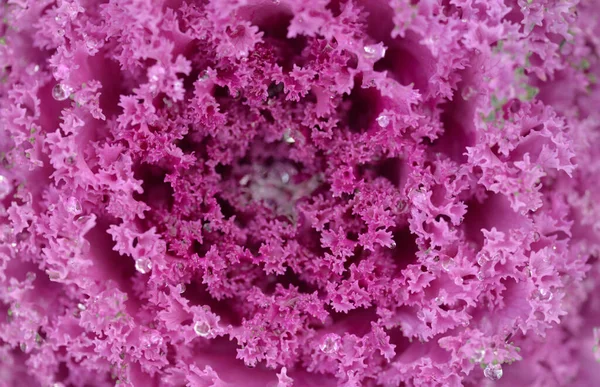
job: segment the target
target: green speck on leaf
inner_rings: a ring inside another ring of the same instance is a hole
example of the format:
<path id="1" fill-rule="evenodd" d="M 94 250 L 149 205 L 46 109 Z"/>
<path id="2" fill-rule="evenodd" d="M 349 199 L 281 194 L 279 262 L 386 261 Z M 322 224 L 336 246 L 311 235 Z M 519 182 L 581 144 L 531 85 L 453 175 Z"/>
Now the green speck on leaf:
<path id="1" fill-rule="evenodd" d="M 499 101 L 497 97 L 494 95 L 491 96 L 491 101 L 493 106 L 496 107 L 499 105 Z"/>
<path id="2" fill-rule="evenodd" d="M 580 64 L 580 68 L 584 70 L 586 70 L 590 68 L 590 63 L 587 59 L 583 58 Z"/>
<path id="3" fill-rule="evenodd" d="M 532 100 L 539 92 L 539 89 L 535 87 L 529 85 L 525 85 L 526 93 L 525 99 L 528 101 Z"/>
<path id="4" fill-rule="evenodd" d="M 560 44 L 559 47 L 559 51 L 562 50 L 562 49 L 566 43 L 568 41 L 565 39 L 563 39 Z"/>
<path id="5" fill-rule="evenodd" d="M 497 43 L 496 47 L 494 49 L 495 52 L 499 52 L 503 51 L 504 41 L 505 40 L 499 40 Z"/>
<path id="6" fill-rule="evenodd" d="M 530 52 L 526 54 L 525 61 L 525 67 L 529 67 L 531 66 L 530 57 L 531 57 L 533 53 L 531 52 Z"/>
<path id="7" fill-rule="evenodd" d="M 491 122 L 495 120 L 496 118 L 496 111 L 494 110 L 489 113 L 488 116 L 484 117 L 484 121 L 487 122 Z"/>

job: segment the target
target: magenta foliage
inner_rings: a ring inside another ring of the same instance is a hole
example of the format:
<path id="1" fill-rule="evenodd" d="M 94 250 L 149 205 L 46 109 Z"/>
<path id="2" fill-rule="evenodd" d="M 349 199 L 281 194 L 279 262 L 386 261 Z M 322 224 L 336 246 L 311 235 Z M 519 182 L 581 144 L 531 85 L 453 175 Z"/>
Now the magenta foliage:
<path id="1" fill-rule="evenodd" d="M 600 1 L 582 0 L 4 0 L 0 12 L 0 386 L 246 386 L 250 387 L 375 386 L 481 386 L 487 378 L 500 386 L 594 386 L 600 378 L 600 298 L 600 124 L 600 60 Z"/>

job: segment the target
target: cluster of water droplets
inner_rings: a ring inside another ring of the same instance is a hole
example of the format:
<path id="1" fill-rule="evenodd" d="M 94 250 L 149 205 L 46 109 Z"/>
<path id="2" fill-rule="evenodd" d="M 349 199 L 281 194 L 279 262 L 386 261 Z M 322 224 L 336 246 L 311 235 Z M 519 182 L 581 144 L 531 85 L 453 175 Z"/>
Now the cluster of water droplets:
<path id="1" fill-rule="evenodd" d="M 78 199 L 74 197 L 71 197 L 67 199 L 66 206 L 66 210 L 72 215 L 79 215 L 82 211 L 82 207 Z"/>
<path id="2" fill-rule="evenodd" d="M 484 349 L 479 349 L 475 351 L 475 356 L 473 357 L 473 361 L 476 363 L 480 363 L 484 361 L 485 356 L 486 352 Z"/>
<path id="3" fill-rule="evenodd" d="M 337 337 L 336 337 L 332 335 L 327 335 L 319 345 L 319 349 L 323 352 L 327 354 L 335 353 L 338 349 L 338 342 Z"/>
<path id="4" fill-rule="evenodd" d="M 539 288 L 533 291 L 533 297 L 537 298 L 538 300 L 547 302 L 552 300 L 553 296 L 553 293 L 549 290 L 543 288 Z"/>
<path id="5" fill-rule="evenodd" d="M 490 380 L 494 381 L 498 381 L 503 375 L 503 370 L 501 364 L 494 362 L 489 363 L 485 364 L 483 371 L 485 377 Z M 486 351 L 483 347 L 474 351 L 474 355 L 471 360 L 476 363 L 484 364 L 486 355 Z"/>
<path id="6" fill-rule="evenodd" d="M 501 365 L 496 363 L 497 364 L 490 363 L 485 366 L 483 373 L 484 372 L 485 377 L 493 381 L 497 381 L 501 379 L 503 375 L 503 370 Z"/>
<path id="7" fill-rule="evenodd" d="M 159 333 L 155 332 L 151 332 L 145 339 L 145 344 L 146 348 L 150 348 L 154 346 L 159 346 L 163 343 L 163 339 L 161 335 Z"/>

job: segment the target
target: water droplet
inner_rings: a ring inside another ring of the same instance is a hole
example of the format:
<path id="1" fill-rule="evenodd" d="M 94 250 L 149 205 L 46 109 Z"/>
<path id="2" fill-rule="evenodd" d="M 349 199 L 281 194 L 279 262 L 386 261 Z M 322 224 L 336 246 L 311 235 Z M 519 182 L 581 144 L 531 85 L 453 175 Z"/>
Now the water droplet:
<path id="1" fill-rule="evenodd" d="M 5 176 L 1 175 L 0 176 L 0 200 L 4 199 L 12 190 L 12 186 L 9 180 Z"/>
<path id="2" fill-rule="evenodd" d="M 66 208 L 69 213 L 73 215 L 77 215 L 81 213 L 82 212 L 82 208 L 80 202 L 74 197 L 69 197 L 66 204 Z"/>
<path id="3" fill-rule="evenodd" d="M 52 90 L 52 95 L 55 100 L 59 101 L 63 101 L 69 98 L 71 91 L 69 87 L 65 85 L 63 85 L 59 83 L 54 86 Z"/>
<path id="4" fill-rule="evenodd" d="M 76 221 L 81 224 L 86 224 L 91 221 L 93 221 L 93 217 L 90 215 L 84 215 L 76 218 Z"/>
<path id="5" fill-rule="evenodd" d="M 200 81 L 204 81 L 208 79 L 209 77 L 208 71 L 204 70 L 199 78 Z"/>
<path id="6" fill-rule="evenodd" d="M 149 272 L 152 268 L 152 262 L 147 258 L 137 258 L 135 262 L 135 267 L 137 271 L 143 274 L 145 274 Z"/>
<path id="7" fill-rule="evenodd" d="M 163 340 L 161 336 L 155 333 L 151 333 L 148 339 L 147 347 L 151 347 L 153 345 L 157 345 L 157 346 L 162 344 Z"/>
<path id="8" fill-rule="evenodd" d="M 457 285 L 461 285 L 465 282 L 464 281 L 462 277 L 457 277 L 456 279 L 455 277 L 454 283 Z"/>
<path id="9" fill-rule="evenodd" d="M 533 293 L 535 298 L 539 299 L 541 301 L 551 301 L 553 297 L 553 293 L 549 290 L 547 290 L 543 288 L 535 289 Z"/>
<path id="10" fill-rule="evenodd" d="M 286 143 L 291 144 L 295 143 L 295 139 L 292 137 L 289 129 L 288 129 L 284 132 L 283 139 Z"/>
<path id="11" fill-rule="evenodd" d="M 183 82 L 180 80 L 176 80 L 173 84 L 173 88 L 175 92 L 184 92 Z M 239 96 L 239 91 L 238 94 Z"/>
<path id="12" fill-rule="evenodd" d="M 290 179 L 290 175 L 288 173 L 284 172 L 281 176 L 281 180 L 284 184 L 288 183 Z"/>
<path id="13" fill-rule="evenodd" d="M 538 232 L 534 232 L 533 236 L 533 240 L 536 242 L 540 240 L 540 233 Z"/>
<path id="14" fill-rule="evenodd" d="M 65 30 L 61 28 L 56 31 L 57 36 L 62 37 L 65 35 Z"/>
<path id="15" fill-rule="evenodd" d="M 376 44 L 378 45 L 372 45 L 364 46 L 363 49 L 367 58 L 371 58 L 377 60 L 385 56 L 385 54 L 386 50 L 384 46 L 380 44 Z"/>
<path id="16" fill-rule="evenodd" d="M 386 115 L 382 114 L 378 116 L 376 120 L 379 126 L 383 128 L 387 127 L 388 126 L 390 122 L 390 118 Z"/>
<path id="17" fill-rule="evenodd" d="M 59 382 L 57 382 L 53 384 L 52 387 L 64 387 L 64 384 Z"/>
<path id="18" fill-rule="evenodd" d="M 36 279 L 36 274 L 32 272 L 27 272 L 26 277 L 27 281 L 32 282 Z"/>
<path id="19" fill-rule="evenodd" d="M 46 271 L 46 272 L 48 275 L 50 280 L 56 282 L 61 278 L 60 273 L 59 273 L 55 271 Z"/>
<path id="20" fill-rule="evenodd" d="M 451 259 L 447 259 L 442 262 L 442 268 L 443 270 L 448 272 L 450 269 L 454 264 L 453 260 Z"/>
<path id="21" fill-rule="evenodd" d="M 199 336 L 205 337 L 209 335 L 211 331 L 210 325 L 205 321 L 196 321 L 194 325 L 194 329 L 195 333 Z"/>
<path id="22" fill-rule="evenodd" d="M 27 345 L 25 343 L 21 343 L 20 346 L 20 348 L 22 352 L 26 352 L 27 348 Z"/>
<path id="23" fill-rule="evenodd" d="M 182 282 L 179 286 L 179 291 L 180 293 L 184 293 L 186 290 L 186 285 L 183 283 Z"/>
<path id="24" fill-rule="evenodd" d="M 369 56 L 370 56 L 374 55 L 376 51 L 374 46 L 365 46 L 364 49 L 365 53 Z"/>
<path id="25" fill-rule="evenodd" d="M 320 350 L 325 353 L 332 353 L 336 351 L 337 351 L 338 347 L 337 341 L 332 337 L 331 336 L 327 336 L 324 341 L 320 344 Z"/>
<path id="26" fill-rule="evenodd" d="M 444 301 L 444 297 L 443 296 L 439 296 L 434 299 L 434 300 L 437 305 L 441 305 Z"/>
<path id="27" fill-rule="evenodd" d="M 55 18 L 54 17 L 56 23 L 60 26 L 65 26 L 67 21 L 63 14 L 60 14 L 60 13 L 56 15 Z"/>
<path id="28" fill-rule="evenodd" d="M 484 280 L 485 276 L 483 272 L 484 271 L 479 271 L 477 274 L 477 279 L 481 281 Z"/>
<path id="29" fill-rule="evenodd" d="M 478 262 L 479 266 L 484 266 L 487 261 L 487 256 L 485 254 L 481 254 L 477 259 L 477 264 Z"/>
<path id="30" fill-rule="evenodd" d="M 39 65 L 35 65 L 33 69 L 33 72 L 36 73 L 40 70 L 40 66 Z"/>
<path id="31" fill-rule="evenodd" d="M 503 376 L 503 372 L 502 368 L 500 364 L 487 364 L 484 370 L 484 376 L 489 379 L 493 381 L 498 381 Z"/>
<path id="32" fill-rule="evenodd" d="M 87 39 L 89 40 L 86 40 L 85 44 L 88 51 L 92 51 L 96 50 L 98 45 L 97 42 L 91 39 Z"/>
<path id="33" fill-rule="evenodd" d="M 247 185 L 250 179 L 250 175 L 245 175 L 240 179 L 239 183 L 240 185 L 245 186 Z"/>
<path id="34" fill-rule="evenodd" d="M 475 351 L 475 354 L 473 358 L 474 362 L 479 363 L 483 361 L 486 353 L 487 352 L 483 349 L 479 349 Z"/>
<path id="35" fill-rule="evenodd" d="M 71 19 L 75 19 L 80 11 L 75 5 L 72 4 L 67 7 L 67 11 Z"/>
<path id="36" fill-rule="evenodd" d="M 87 309 L 85 305 L 81 303 L 79 303 L 78 302 L 77 307 L 80 311 L 85 311 Z"/>
<path id="37" fill-rule="evenodd" d="M 461 95 L 463 99 L 463 100 L 467 101 L 471 98 L 476 94 L 476 92 L 474 88 L 470 86 L 468 86 L 461 91 Z"/>

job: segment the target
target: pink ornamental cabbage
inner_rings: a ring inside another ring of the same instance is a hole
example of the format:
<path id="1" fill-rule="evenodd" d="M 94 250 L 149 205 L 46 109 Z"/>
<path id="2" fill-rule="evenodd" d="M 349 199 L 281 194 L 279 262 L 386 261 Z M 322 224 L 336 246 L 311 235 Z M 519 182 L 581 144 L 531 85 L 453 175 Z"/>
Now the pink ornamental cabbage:
<path id="1" fill-rule="evenodd" d="M 105 0 L 5 0 L 0 8 L 0 316 L 0 386 L 278 386 L 597 386 L 599 380 L 600 292 L 600 86 L 600 3 L 594 0 Z"/>

